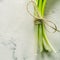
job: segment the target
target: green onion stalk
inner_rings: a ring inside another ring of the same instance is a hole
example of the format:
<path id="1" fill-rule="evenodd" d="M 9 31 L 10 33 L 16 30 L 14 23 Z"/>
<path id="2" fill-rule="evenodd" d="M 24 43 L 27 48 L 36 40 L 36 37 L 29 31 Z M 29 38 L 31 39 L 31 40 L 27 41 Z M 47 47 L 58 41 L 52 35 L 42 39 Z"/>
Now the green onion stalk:
<path id="1" fill-rule="evenodd" d="M 55 49 L 53 48 L 47 37 L 46 30 L 45 29 L 45 25 L 43 21 L 44 20 L 35 19 L 36 23 L 35 21 L 34 24 L 35 29 L 34 27 L 35 33 L 35 35 L 38 47 L 40 53 L 41 52 L 55 52 L 56 53 Z M 37 9 L 39 13 L 42 18 L 44 17 L 44 13 L 47 0 L 34 0 L 38 9 Z M 37 13 L 34 14 L 37 15 Z"/>

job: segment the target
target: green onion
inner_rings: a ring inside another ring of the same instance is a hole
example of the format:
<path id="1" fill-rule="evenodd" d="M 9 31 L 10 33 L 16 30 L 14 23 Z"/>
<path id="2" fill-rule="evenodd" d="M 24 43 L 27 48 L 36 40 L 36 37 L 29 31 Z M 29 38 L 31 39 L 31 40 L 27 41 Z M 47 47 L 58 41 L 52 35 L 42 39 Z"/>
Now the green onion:
<path id="1" fill-rule="evenodd" d="M 38 46 L 38 48 L 40 52 L 44 52 L 42 51 L 47 52 L 52 52 L 52 51 L 56 52 L 54 48 L 52 46 L 47 37 L 45 29 L 45 25 L 43 21 L 41 20 L 39 24 L 39 21 L 37 22 L 38 19 L 34 19 L 37 21 L 35 22 L 34 23 L 35 29 L 35 33 L 38 44 L 37 42 Z M 35 0 L 37 8 L 38 8 L 39 13 L 42 17 L 43 18 L 44 17 L 44 13 L 45 7 L 47 0 Z M 36 13 L 35 15 L 37 15 Z"/>

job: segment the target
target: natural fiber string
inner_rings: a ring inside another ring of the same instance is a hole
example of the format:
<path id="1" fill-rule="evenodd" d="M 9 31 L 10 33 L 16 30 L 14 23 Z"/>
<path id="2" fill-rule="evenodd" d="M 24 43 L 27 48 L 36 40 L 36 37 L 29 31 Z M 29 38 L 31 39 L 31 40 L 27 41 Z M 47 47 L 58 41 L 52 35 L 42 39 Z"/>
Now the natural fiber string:
<path id="1" fill-rule="evenodd" d="M 27 5 L 27 12 L 33 17 L 37 19 L 39 18 L 40 20 L 40 16 L 38 10 L 37 12 L 37 7 L 34 1 L 33 2 L 32 0 L 28 2 Z M 33 14 L 30 12 L 28 7 L 30 3 L 33 3 L 34 9 L 35 11 L 36 9 L 35 13 L 36 12 L 38 16 L 31 15 Z"/>
<path id="2" fill-rule="evenodd" d="M 35 21 L 33 22 L 39 21 L 37 22 L 43 21 L 43 23 L 47 25 L 54 30 L 55 33 L 56 31 L 60 32 L 60 30 L 58 30 L 56 24 L 51 21 L 44 18 L 40 16 L 39 12 L 37 8 L 37 6 L 35 2 L 31 0 L 31 2 L 30 0 L 27 4 L 27 11 L 31 16 L 35 18 Z M 34 15 L 30 12 L 28 7 L 30 3 L 32 3 L 34 7 L 34 9 L 37 14 L 37 16 Z M 48 22 L 49 22 L 54 25 L 54 27 L 48 24 Z M 39 22 L 39 24 L 40 24 L 40 23 Z"/>

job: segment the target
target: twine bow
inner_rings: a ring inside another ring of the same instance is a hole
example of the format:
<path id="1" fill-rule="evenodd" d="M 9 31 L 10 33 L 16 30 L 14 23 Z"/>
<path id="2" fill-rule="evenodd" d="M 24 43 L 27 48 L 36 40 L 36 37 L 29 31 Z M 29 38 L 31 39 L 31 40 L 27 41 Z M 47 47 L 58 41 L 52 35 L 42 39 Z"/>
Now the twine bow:
<path id="1" fill-rule="evenodd" d="M 36 21 L 40 23 L 37 23 L 40 24 L 41 21 L 43 21 L 44 24 L 45 24 L 54 30 L 53 33 L 57 31 L 57 32 L 60 32 L 60 30 L 58 30 L 56 24 L 53 22 L 49 20 L 48 20 L 40 16 L 38 9 L 37 9 L 37 6 L 35 2 L 31 0 L 31 1 L 30 1 L 27 3 L 27 11 L 30 15 L 35 18 L 35 21 L 34 22 L 36 22 Z M 29 8 L 28 7 L 31 2 L 33 5 L 34 6 L 34 9 L 36 14 L 37 13 L 37 16 L 33 15 L 29 10 Z M 54 27 L 53 26 L 49 25 L 49 23 L 53 24 L 54 25 Z M 48 23 L 48 22 L 50 22 Z"/>

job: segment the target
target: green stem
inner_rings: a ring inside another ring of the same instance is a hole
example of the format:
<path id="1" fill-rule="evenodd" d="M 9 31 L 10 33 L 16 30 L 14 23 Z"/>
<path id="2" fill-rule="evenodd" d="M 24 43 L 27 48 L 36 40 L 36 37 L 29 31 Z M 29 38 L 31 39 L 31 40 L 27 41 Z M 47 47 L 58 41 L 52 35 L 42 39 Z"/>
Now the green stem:
<path id="1" fill-rule="evenodd" d="M 56 53 L 55 49 L 54 49 L 49 41 L 45 32 L 45 27 L 43 23 L 43 32 L 44 42 L 43 40 L 45 49 L 49 51 L 50 53 L 53 49 L 53 53 L 54 51 Z"/>
<path id="2" fill-rule="evenodd" d="M 43 41 L 42 43 L 43 39 L 42 31 L 43 33 L 42 27 L 42 23 L 38 24 L 33 25 L 35 26 L 35 36 L 37 40 L 38 47 L 37 47 L 41 53 L 43 50 Z"/>
<path id="3" fill-rule="evenodd" d="M 39 4 L 38 9 L 41 15 L 42 13 L 42 0 L 39 0 Z"/>
<path id="4" fill-rule="evenodd" d="M 41 24 L 40 23 L 38 29 L 39 27 L 39 47 L 41 53 L 43 50 L 43 36 L 42 31 L 43 33 L 42 28 L 42 21 Z"/>
<path id="5" fill-rule="evenodd" d="M 34 22 L 34 27 L 35 35 L 35 39 L 38 46 L 37 45 L 37 50 L 39 46 L 38 41 L 39 43 L 38 39 L 39 35 L 38 37 L 39 30 L 38 32 L 38 24 L 37 26 Z"/>
<path id="6" fill-rule="evenodd" d="M 45 0 L 43 1 L 42 10 L 42 18 L 44 15 L 45 6 L 47 1 L 48 0 Z"/>

